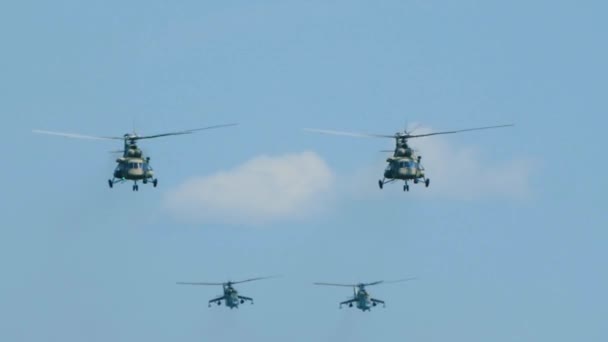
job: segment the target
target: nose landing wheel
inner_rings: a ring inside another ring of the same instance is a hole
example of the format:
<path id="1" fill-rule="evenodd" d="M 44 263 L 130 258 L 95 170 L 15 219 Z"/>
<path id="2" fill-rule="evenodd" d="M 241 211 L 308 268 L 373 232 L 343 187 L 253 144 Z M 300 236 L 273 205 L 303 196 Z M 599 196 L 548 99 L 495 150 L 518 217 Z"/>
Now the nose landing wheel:
<path id="1" fill-rule="evenodd" d="M 114 182 L 112 180 L 108 180 L 108 182 L 109 188 L 113 188 L 113 186 Z"/>
<path id="2" fill-rule="evenodd" d="M 158 179 L 154 179 L 153 182 L 153 186 L 156 187 L 157 187 L 158 183 Z"/>
<path id="3" fill-rule="evenodd" d="M 379 180 L 378 183 L 379 188 L 382 189 L 383 189 L 384 182 L 381 180 Z"/>
<path id="4" fill-rule="evenodd" d="M 425 181 L 425 187 L 429 187 L 430 183 L 430 179 L 427 178 Z"/>
<path id="5" fill-rule="evenodd" d="M 133 191 L 138 191 L 138 186 L 139 185 L 135 184 L 133 186 Z"/>
<path id="6" fill-rule="evenodd" d="M 409 192 L 409 185 L 407 184 L 405 184 L 403 188 L 403 191 Z"/>

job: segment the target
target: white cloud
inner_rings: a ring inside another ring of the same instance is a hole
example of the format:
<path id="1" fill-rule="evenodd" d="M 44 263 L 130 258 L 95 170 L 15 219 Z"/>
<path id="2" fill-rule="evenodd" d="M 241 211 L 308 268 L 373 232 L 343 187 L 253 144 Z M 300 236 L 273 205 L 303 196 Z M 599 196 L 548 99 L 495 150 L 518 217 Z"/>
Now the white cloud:
<path id="1" fill-rule="evenodd" d="M 252 159 L 237 167 L 208 176 L 190 179 L 168 193 L 165 203 L 168 209 L 181 219 L 196 222 L 260 223 L 271 221 L 303 218 L 321 209 L 328 199 L 333 178 L 332 172 L 325 162 L 313 151 L 277 156 L 260 156 Z"/>
<path id="2" fill-rule="evenodd" d="M 491 198 L 526 199 L 531 193 L 530 181 L 537 164 L 533 159 L 524 157 L 508 159 L 486 156 L 493 151 L 487 148 L 457 145 L 451 137 L 447 135 L 416 139 L 411 139 L 409 143 L 422 157 L 422 163 L 426 170 L 426 176 L 431 179 L 431 186 L 426 190 L 422 184 L 410 186 L 411 195 L 433 198 L 464 200 L 470 200 Z M 372 186 L 371 180 L 365 193 L 369 194 L 372 189 L 378 196 L 382 196 L 376 185 Z M 370 168 L 360 171 L 356 178 L 371 177 Z M 386 184 L 384 191 L 391 191 L 391 187 L 396 187 L 401 191 L 403 182 L 398 184 Z M 416 134 L 428 133 L 434 131 L 428 128 L 418 127 Z M 373 172 L 376 179 L 383 173 L 379 165 Z M 356 181 L 361 183 L 361 178 Z"/>
<path id="3" fill-rule="evenodd" d="M 515 199 L 521 199 L 527 197 L 530 193 L 530 180 L 534 165 L 531 159 L 520 158 L 500 161 L 499 162 L 483 157 L 479 148 L 456 146 L 449 143 L 447 137 L 435 137 L 426 139 L 418 145 L 424 151 L 423 158 L 423 164 L 426 169 L 427 176 L 432 179 L 432 188 L 427 189 L 429 195 L 433 195 L 458 199 L 474 199 L 492 197 L 499 197 Z"/>

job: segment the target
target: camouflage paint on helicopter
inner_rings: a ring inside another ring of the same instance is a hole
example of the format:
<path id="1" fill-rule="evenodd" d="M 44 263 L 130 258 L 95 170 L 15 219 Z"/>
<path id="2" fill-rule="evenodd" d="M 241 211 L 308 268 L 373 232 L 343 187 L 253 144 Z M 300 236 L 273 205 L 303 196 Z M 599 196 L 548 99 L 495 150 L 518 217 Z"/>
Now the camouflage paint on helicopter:
<path id="1" fill-rule="evenodd" d="M 155 188 L 158 184 L 158 179 L 154 178 L 154 171 L 150 164 L 150 157 L 144 156 L 143 151 L 136 145 L 139 140 L 156 138 L 179 135 L 191 134 L 199 131 L 238 125 L 236 124 L 224 124 L 200 128 L 174 132 L 145 136 L 140 136 L 135 133 L 130 133 L 126 134 L 121 137 L 109 137 L 93 136 L 71 133 L 65 133 L 41 130 L 32 130 L 36 133 L 66 137 L 73 138 L 93 140 L 122 140 L 124 144 L 122 151 L 116 151 L 124 154 L 116 160 L 117 165 L 113 173 L 113 178 L 108 180 L 109 187 L 113 188 L 114 184 L 129 181 L 134 181 L 133 191 L 139 191 L 138 181 L 142 181 L 143 184 L 152 183 Z"/>
<path id="2" fill-rule="evenodd" d="M 421 163 L 421 156 L 416 154 L 414 150 L 408 145 L 408 139 L 425 137 L 437 135 L 448 134 L 513 126 L 511 123 L 505 125 L 489 126 L 449 131 L 421 134 L 413 134 L 413 131 L 398 132 L 393 135 L 375 134 L 367 134 L 329 130 L 313 129 L 306 129 L 304 130 L 317 133 L 356 137 L 365 137 L 390 138 L 395 139 L 395 147 L 393 151 L 382 151 L 385 152 L 392 152 L 393 156 L 386 159 L 388 164 L 383 174 L 383 178 L 377 182 L 381 190 L 385 184 L 401 180 L 405 183 L 403 187 L 403 191 L 409 191 L 409 180 L 416 184 L 422 182 L 427 188 L 430 184 L 430 180 L 425 174 L 425 170 Z"/>

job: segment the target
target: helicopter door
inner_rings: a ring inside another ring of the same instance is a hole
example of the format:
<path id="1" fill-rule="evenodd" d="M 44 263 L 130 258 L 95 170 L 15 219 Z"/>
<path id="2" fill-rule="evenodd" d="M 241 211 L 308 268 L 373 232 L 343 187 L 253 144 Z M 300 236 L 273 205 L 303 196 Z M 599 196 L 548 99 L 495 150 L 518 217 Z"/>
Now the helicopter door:
<path id="1" fill-rule="evenodd" d="M 391 161 L 386 167 L 384 173 L 384 177 L 386 178 L 390 178 L 394 177 L 394 173 L 397 171 L 398 171 L 398 167 L 397 163 Z"/>

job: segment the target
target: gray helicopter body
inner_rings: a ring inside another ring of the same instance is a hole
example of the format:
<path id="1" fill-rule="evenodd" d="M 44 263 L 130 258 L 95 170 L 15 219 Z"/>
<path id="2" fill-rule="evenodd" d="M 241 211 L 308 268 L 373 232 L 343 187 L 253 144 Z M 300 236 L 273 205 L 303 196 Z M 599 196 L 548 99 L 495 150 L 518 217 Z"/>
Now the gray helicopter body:
<path id="1" fill-rule="evenodd" d="M 339 303 L 340 310 L 345 305 L 351 308 L 354 307 L 364 312 L 368 311 L 380 304 L 386 307 L 385 301 L 379 299 L 373 298 L 366 289 L 367 286 L 372 286 L 385 283 L 398 283 L 416 279 L 414 278 L 407 278 L 393 281 L 378 281 L 370 283 L 348 284 L 322 283 L 313 283 L 316 285 L 328 286 L 343 287 L 353 287 L 353 296 L 347 300 Z"/>
<path id="2" fill-rule="evenodd" d="M 354 288 L 353 298 L 346 301 L 340 303 L 340 309 L 343 305 L 347 305 L 350 307 L 356 306 L 356 308 L 364 312 L 367 311 L 371 311 L 371 309 L 379 304 L 385 306 L 385 302 L 378 299 L 372 298 L 365 288 L 365 284 L 358 284 L 356 288 Z"/>
<path id="3" fill-rule="evenodd" d="M 216 286 L 221 285 L 223 289 L 223 294 L 220 296 L 215 298 L 208 301 L 208 306 L 210 307 L 214 304 L 221 306 L 223 302 L 227 308 L 233 309 L 238 308 L 240 304 L 243 304 L 248 301 L 253 305 L 253 298 L 243 296 L 239 295 L 238 291 L 232 285 L 259 280 L 273 278 L 275 277 L 259 277 L 255 278 L 239 281 L 230 281 L 223 283 L 192 282 L 178 282 L 177 285 L 189 285 Z"/>
<path id="4" fill-rule="evenodd" d="M 253 305 L 253 299 L 249 297 L 241 296 L 239 295 L 237 290 L 232 287 L 232 284 L 228 283 L 223 285 L 223 295 L 209 301 L 208 305 L 211 306 L 211 304 L 216 303 L 218 306 L 222 304 L 222 300 L 225 305 L 231 309 L 238 308 L 240 304 L 244 304 L 247 300 Z"/>

